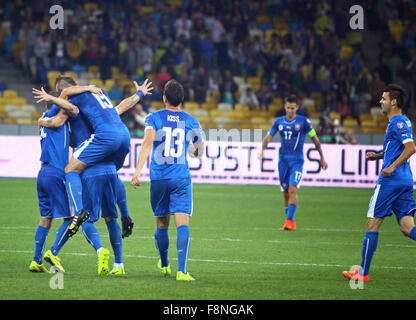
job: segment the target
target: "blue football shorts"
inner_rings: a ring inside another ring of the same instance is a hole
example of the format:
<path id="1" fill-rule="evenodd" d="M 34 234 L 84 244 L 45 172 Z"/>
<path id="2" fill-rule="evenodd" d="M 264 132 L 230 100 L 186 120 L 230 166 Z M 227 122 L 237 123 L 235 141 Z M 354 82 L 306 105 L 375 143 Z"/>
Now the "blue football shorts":
<path id="1" fill-rule="evenodd" d="M 41 217 L 48 218 L 55 218 L 55 219 L 72 217 L 69 208 L 69 203 L 67 193 L 65 186 L 65 177 L 63 171 L 48 165 L 42 165 L 37 177 L 37 188 L 39 208 Z"/>
<path id="2" fill-rule="evenodd" d="M 73 157 L 86 164 L 92 166 L 109 159 L 116 164 L 117 170 L 122 167 L 126 156 L 130 150 L 130 136 L 127 129 L 127 131 L 122 130 L 118 133 L 100 133 L 92 134 L 89 139 L 85 141 L 77 148 L 73 154 Z"/>
<path id="3" fill-rule="evenodd" d="M 111 218 L 118 219 L 117 204 L 117 192 L 118 175 L 114 173 L 110 174 L 107 173 L 99 175 L 82 175 L 83 195 L 83 203 L 84 209 L 91 213 L 88 222 L 95 222 L 99 220 L 100 216 L 100 210 L 102 209 L 101 217 L 105 218 L 109 217 Z"/>
<path id="4" fill-rule="evenodd" d="M 151 204 L 155 216 L 163 216 L 176 213 L 184 213 L 192 216 L 193 205 L 192 196 L 192 187 L 191 178 L 179 178 L 175 179 L 151 180 L 150 192 Z"/>
<path id="5" fill-rule="evenodd" d="M 296 186 L 299 189 L 303 171 L 304 160 L 300 159 L 289 159 L 280 157 L 278 163 L 278 170 L 280 182 L 281 190 L 283 191 L 287 191 L 290 185 Z"/>
<path id="6" fill-rule="evenodd" d="M 406 216 L 413 216 L 416 209 L 413 192 L 413 185 L 393 185 L 377 184 L 370 202 L 367 214 L 367 218 L 383 218 L 387 216 L 391 216 L 393 212 L 395 214 L 397 221 Z"/>

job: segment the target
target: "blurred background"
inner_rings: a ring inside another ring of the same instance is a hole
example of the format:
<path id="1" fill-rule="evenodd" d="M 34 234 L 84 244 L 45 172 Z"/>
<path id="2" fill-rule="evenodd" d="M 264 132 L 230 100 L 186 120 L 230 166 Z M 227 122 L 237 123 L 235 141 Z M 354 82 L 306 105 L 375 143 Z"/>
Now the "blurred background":
<path id="1" fill-rule="evenodd" d="M 30 88 L 43 86 L 49 90 L 53 89 L 54 79 L 61 74 L 72 76 L 80 85 L 95 84 L 106 90 L 114 104 L 135 92 L 132 80 L 141 82 L 148 77 L 154 84 L 154 93 L 122 116 L 133 137 L 143 137 L 144 116 L 163 107 L 162 94 L 164 83 L 173 77 L 181 82 L 186 90 L 184 110 L 197 117 L 204 129 L 216 128 L 263 129 L 265 135 L 277 115 L 284 115 L 283 100 L 291 92 L 300 97 L 301 107 L 298 112 L 310 118 L 323 143 L 366 144 L 382 144 L 388 120 L 380 111 L 379 101 L 384 86 L 392 81 L 407 89 L 408 97 L 404 110 L 413 123 L 416 118 L 415 98 L 416 70 L 416 1 L 368 0 L 360 3 L 364 11 L 364 29 L 352 30 L 349 23 L 352 16 L 349 11 L 355 1 L 273 0 L 255 1 L 251 0 L 231 1 L 155 0 L 57 1 L 38 0 L 34 1 L 1 0 L 0 16 L 0 135 L 38 135 L 37 120 L 42 114 L 45 106 L 35 104 Z M 49 23 L 54 14 L 48 12 L 54 3 L 64 8 L 64 29 L 52 29 Z"/>

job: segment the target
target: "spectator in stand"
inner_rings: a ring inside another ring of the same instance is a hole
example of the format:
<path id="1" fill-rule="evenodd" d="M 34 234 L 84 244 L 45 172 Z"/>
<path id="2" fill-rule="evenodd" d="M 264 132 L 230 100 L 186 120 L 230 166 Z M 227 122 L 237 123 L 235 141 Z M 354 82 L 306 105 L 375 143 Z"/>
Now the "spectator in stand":
<path id="1" fill-rule="evenodd" d="M 190 101 L 194 101 L 194 93 L 193 88 L 194 84 L 194 80 L 189 71 L 188 66 L 184 64 L 180 73 L 181 74 L 178 74 L 176 78 L 179 83 L 181 83 L 184 89 L 184 102 Z"/>
<path id="2" fill-rule="evenodd" d="M 119 79 L 115 79 L 114 86 L 108 91 L 108 95 L 109 95 L 111 101 L 115 101 L 115 104 L 118 104 L 123 98 L 123 92 L 121 89 L 120 81 Z"/>
<path id="3" fill-rule="evenodd" d="M 162 65 L 159 72 L 156 76 L 156 82 L 159 93 L 163 93 L 163 91 L 165 83 L 171 79 L 172 79 L 172 77 L 171 73 L 168 72 L 168 69 L 166 65 Z"/>
<path id="4" fill-rule="evenodd" d="M 249 85 L 240 97 L 239 104 L 245 105 L 249 107 L 251 109 L 249 110 L 254 110 L 259 106 L 259 102 L 256 96 L 251 87 Z"/>
<path id="5" fill-rule="evenodd" d="M 211 73 L 211 69 L 213 68 L 214 59 L 215 55 L 215 48 L 214 43 L 212 37 L 212 32 L 208 31 L 204 39 L 202 40 L 201 45 L 201 51 L 204 61 L 205 71 L 209 74 Z"/>
<path id="6" fill-rule="evenodd" d="M 369 113 L 370 111 L 368 107 L 368 103 L 365 100 L 364 94 L 362 93 L 360 93 L 358 97 L 358 100 L 354 103 L 353 110 L 353 114 L 357 116 L 358 117 L 360 117 L 360 115 Z"/>
<path id="7" fill-rule="evenodd" d="M 371 82 L 370 83 L 371 106 L 378 106 L 379 104 L 380 98 L 386 85 L 384 81 L 380 79 L 380 75 L 378 71 L 374 71 L 374 76 Z"/>
<path id="8" fill-rule="evenodd" d="M 338 136 L 339 130 L 338 126 L 339 124 L 338 119 L 335 119 L 331 117 L 331 110 L 328 106 L 321 114 L 318 129 L 318 134 L 322 143 L 333 144 L 337 143 L 339 135 Z"/>
<path id="9" fill-rule="evenodd" d="M 135 122 L 134 127 L 133 136 L 142 138 L 144 137 L 145 119 L 147 117 L 148 113 L 144 111 L 143 105 L 141 103 L 137 103 L 131 113 L 134 117 Z"/>
<path id="10" fill-rule="evenodd" d="M 351 129 L 347 131 L 349 132 L 341 134 L 339 138 L 339 143 L 342 144 L 351 144 L 355 145 L 359 144 L 356 138 L 356 136 L 355 131 Z"/>
<path id="11" fill-rule="evenodd" d="M 58 35 L 56 40 L 52 41 L 51 48 L 51 53 L 53 57 L 53 67 L 57 70 L 58 70 L 65 71 L 60 69 L 64 66 L 65 53 L 66 53 L 65 47 L 65 43 L 62 35 Z"/>
<path id="12" fill-rule="evenodd" d="M 176 21 L 174 25 L 176 37 L 176 39 L 179 39 L 181 35 L 185 36 L 186 41 L 189 41 L 191 37 L 192 23 L 192 22 L 188 17 L 187 13 L 183 12 L 180 19 L 176 20 Z"/>
<path id="13" fill-rule="evenodd" d="M 349 100 L 347 95 L 345 93 L 342 97 L 342 101 L 340 101 L 337 108 L 337 112 L 339 113 L 341 117 L 340 121 L 342 126 L 346 117 L 350 116 L 356 119 L 358 123 L 359 126 L 361 126 L 361 122 L 359 116 L 357 116 L 354 112 L 353 114 L 353 109 L 350 101 Z"/>
<path id="14" fill-rule="evenodd" d="M 96 33 L 92 33 L 88 40 L 87 39 L 86 46 L 87 50 L 86 51 L 87 61 L 88 65 L 97 65 L 97 61 L 100 53 L 100 48 L 101 44 L 97 37 Z"/>
<path id="15" fill-rule="evenodd" d="M 102 80 L 106 80 L 111 78 L 111 64 L 109 63 L 110 59 L 110 55 L 105 45 L 102 45 L 100 49 L 100 53 L 97 59 L 97 64 L 99 68 L 100 72 L 100 76 Z"/>
<path id="16" fill-rule="evenodd" d="M 151 48 L 151 40 L 152 39 L 148 38 L 145 40 L 140 40 L 136 51 L 137 63 L 137 65 L 142 71 L 143 72 L 141 76 L 142 78 L 146 78 L 148 74 L 152 71 L 153 63 L 153 52 Z"/>
<path id="17" fill-rule="evenodd" d="M 221 100 L 222 102 L 226 102 L 231 104 L 233 105 L 233 107 L 236 102 L 236 100 L 235 95 L 238 90 L 238 87 L 233 78 L 232 74 L 229 69 L 224 71 L 223 81 L 221 85 L 220 84 Z"/>
<path id="18" fill-rule="evenodd" d="M 209 78 L 208 89 L 208 95 L 211 96 L 212 96 L 213 93 L 217 91 L 219 92 L 220 91 L 220 87 L 222 83 L 222 80 L 219 72 L 216 68 L 215 70 L 213 70 L 212 74 Z"/>
<path id="19" fill-rule="evenodd" d="M 69 58 L 69 63 L 73 65 L 78 64 L 80 60 L 80 57 L 82 53 L 82 48 L 78 40 L 76 35 L 71 35 L 71 40 L 67 43 L 66 48 L 67 57 Z"/>
<path id="20" fill-rule="evenodd" d="M 269 106 L 272 101 L 272 96 L 269 89 L 268 88 L 267 84 L 263 83 L 262 83 L 259 90 L 256 93 L 258 100 L 260 106 L 265 108 L 266 112 L 267 111 L 269 110 Z"/>
<path id="21" fill-rule="evenodd" d="M 200 66 L 197 71 L 194 78 L 194 100 L 199 103 L 201 103 L 205 102 L 207 93 L 208 83 L 206 75 L 205 68 L 202 66 Z"/>

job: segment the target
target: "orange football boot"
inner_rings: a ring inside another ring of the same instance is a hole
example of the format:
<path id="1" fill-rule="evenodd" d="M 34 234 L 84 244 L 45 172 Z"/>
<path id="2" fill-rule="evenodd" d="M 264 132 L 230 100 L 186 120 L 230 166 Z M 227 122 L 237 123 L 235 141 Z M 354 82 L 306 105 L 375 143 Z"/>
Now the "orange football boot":
<path id="1" fill-rule="evenodd" d="M 370 275 L 363 276 L 359 274 L 359 268 L 354 268 L 354 270 L 350 271 L 343 271 L 342 273 L 345 278 L 350 279 L 367 282 L 370 281 L 369 276 Z"/>
<path id="2" fill-rule="evenodd" d="M 295 221 L 288 219 L 286 219 L 284 225 L 280 230 L 296 230 L 296 225 Z"/>

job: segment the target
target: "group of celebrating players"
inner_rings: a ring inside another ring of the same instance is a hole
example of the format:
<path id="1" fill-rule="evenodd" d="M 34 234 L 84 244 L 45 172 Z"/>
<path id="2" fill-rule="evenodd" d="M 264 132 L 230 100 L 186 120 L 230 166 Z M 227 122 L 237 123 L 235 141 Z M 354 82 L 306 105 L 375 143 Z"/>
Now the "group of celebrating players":
<path id="1" fill-rule="evenodd" d="M 31 272 L 45 272 L 44 260 L 64 272 L 58 253 L 69 238 L 75 235 L 80 227 L 87 240 L 98 253 L 98 275 L 121 275 L 125 273 L 122 257 L 122 238 L 131 235 L 134 224 L 127 208 L 125 184 L 116 175 L 130 150 L 130 134 L 120 118 L 121 114 L 131 108 L 146 95 L 152 94 L 151 82 L 146 79 L 141 86 L 134 82 L 137 92 L 114 107 L 105 92 L 96 86 L 78 86 L 72 78 L 61 76 L 55 82 L 56 91 L 47 93 L 43 90 L 32 89 L 37 102 L 47 101 L 47 109 L 39 121 L 41 140 L 41 167 L 37 180 L 37 187 L 41 219 L 35 233 L 35 254 L 29 268 Z M 181 109 L 185 91 L 177 80 L 170 80 L 164 85 L 163 100 L 165 109 L 152 113 L 146 118 L 145 133 L 131 185 L 141 186 L 140 173 L 151 151 L 150 178 L 150 200 L 156 221 L 155 242 L 160 258 L 157 265 L 161 273 L 166 276 L 172 274 L 168 258 L 170 216 L 173 215 L 177 229 L 178 280 L 190 281 L 195 280 L 186 269 L 190 245 L 189 221 L 192 214 L 192 184 L 187 158 L 188 153 L 201 158 L 204 151 L 203 135 L 199 121 Z M 377 246 L 378 234 L 383 219 L 394 212 L 401 230 L 405 235 L 416 241 L 416 228 L 413 220 L 416 209 L 413 194 L 413 178 L 408 159 L 415 151 L 410 120 L 401 112 L 405 101 L 405 93 L 401 87 L 391 84 L 386 87 L 380 101 L 382 110 L 389 118 L 383 149 L 378 153 L 367 153 L 366 159 L 371 160 L 383 159 L 383 166 L 367 212 L 367 226 L 363 245 L 361 267 L 342 273 L 346 278 L 369 282 L 369 271 L 372 258 Z M 299 106 L 296 95 L 291 95 L 286 98 L 284 106 L 286 114 L 276 119 L 263 141 L 258 158 L 262 160 L 264 150 L 278 131 L 281 137 L 281 146 L 279 153 L 278 172 L 285 205 L 286 219 L 281 230 L 296 230 L 295 214 L 298 203 L 298 191 L 302 176 L 304 160 L 303 150 L 306 134 L 310 137 L 320 155 L 320 164 L 325 171 L 328 167 L 318 138 L 310 120 L 296 113 Z M 110 272 L 108 264 L 110 251 L 102 246 L 99 233 L 94 224 L 101 216 L 105 219 L 114 255 L 114 267 Z M 64 218 L 51 248 L 43 255 L 45 243 L 53 218 Z M 122 231 L 118 224 L 117 205 L 121 213 Z M 70 145 L 74 151 L 72 157 L 68 163 Z"/>

